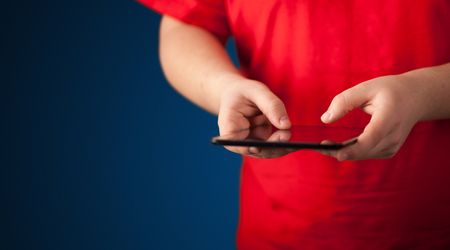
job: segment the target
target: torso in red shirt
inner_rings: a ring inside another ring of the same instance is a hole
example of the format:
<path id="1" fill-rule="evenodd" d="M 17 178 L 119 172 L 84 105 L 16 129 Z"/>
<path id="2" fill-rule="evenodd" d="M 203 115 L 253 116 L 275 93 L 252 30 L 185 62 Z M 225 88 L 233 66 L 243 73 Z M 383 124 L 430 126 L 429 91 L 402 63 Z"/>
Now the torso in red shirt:
<path id="1" fill-rule="evenodd" d="M 393 159 L 340 162 L 312 151 L 299 151 L 280 158 L 269 160 L 244 158 L 241 191 L 241 209 L 238 233 L 238 248 L 243 249 L 450 249 L 450 146 L 450 121 L 435 121 L 417 124 L 402 148 Z M 142 2 L 155 9 L 211 31 L 221 39 L 233 34 L 237 45 L 242 70 L 248 77 L 265 83 L 283 100 L 293 124 L 320 125 L 320 117 L 336 94 L 365 80 L 384 75 L 400 73 L 418 68 L 450 62 L 450 0 L 380 0 L 376 1 L 356 0 L 329 1 L 279 0 L 252 1 L 242 0 L 174 0 L 170 1 L 144 0 Z M 357 110 L 341 121 L 337 125 L 364 127 L 368 120 L 367 116 Z"/>

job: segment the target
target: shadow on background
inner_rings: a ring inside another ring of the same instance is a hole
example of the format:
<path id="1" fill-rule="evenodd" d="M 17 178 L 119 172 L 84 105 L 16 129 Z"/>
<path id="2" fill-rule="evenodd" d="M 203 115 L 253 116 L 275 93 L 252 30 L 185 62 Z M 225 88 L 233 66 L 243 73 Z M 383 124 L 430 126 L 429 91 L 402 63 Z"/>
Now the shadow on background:
<path id="1" fill-rule="evenodd" d="M 86 3 L 78 1 L 17 1 L 8 5 L 8 30 L 12 32 L 8 37 L 5 47 L 11 57 L 9 75 L 13 78 L 7 83 L 12 103 L 8 106 L 10 115 L 7 131 L 10 141 L 7 152 L 10 163 L 1 167 L 2 219 L 1 249 L 234 249 L 238 204 L 239 157 L 209 144 L 209 138 L 217 133 L 216 118 L 194 106 L 174 92 L 163 78 L 157 56 L 157 40 L 159 16 L 133 1 L 90 1 Z"/>

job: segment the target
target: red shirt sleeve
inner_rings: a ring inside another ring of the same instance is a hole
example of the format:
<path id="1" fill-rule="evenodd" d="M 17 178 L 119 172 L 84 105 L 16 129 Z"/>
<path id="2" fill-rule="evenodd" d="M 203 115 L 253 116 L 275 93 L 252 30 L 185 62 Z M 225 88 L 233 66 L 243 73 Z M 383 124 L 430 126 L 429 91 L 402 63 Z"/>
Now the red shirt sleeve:
<path id="1" fill-rule="evenodd" d="M 168 15 L 186 23 L 200 27 L 212 33 L 224 43 L 231 32 L 228 25 L 224 0 L 137 0 L 142 4 L 159 13 L 164 15 Z"/>

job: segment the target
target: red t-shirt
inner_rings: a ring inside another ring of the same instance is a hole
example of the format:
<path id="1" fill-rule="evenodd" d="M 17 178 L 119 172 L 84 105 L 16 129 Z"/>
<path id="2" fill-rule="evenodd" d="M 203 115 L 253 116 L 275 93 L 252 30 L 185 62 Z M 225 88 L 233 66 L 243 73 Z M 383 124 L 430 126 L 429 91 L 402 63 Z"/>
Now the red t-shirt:
<path id="1" fill-rule="evenodd" d="M 280 158 L 267 160 L 250 158 L 244 158 L 242 176 L 240 217 L 237 242 L 239 249 L 450 249 L 450 146 L 450 120 L 418 123 L 396 156 L 389 160 L 339 161 L 312 151 L 299 151 Z M 275 0 L 254 1 L 250 0 L 140 0 L 154 10 L 208 30 L 224 42 L 229 35 L 235 38 L 242 71 L 250 78 L 263 82 L 283 100 L 293 124 L 320 125 L 320 117 L 336 94 L 363 81 L 383 75 L 396 74 L 423 67 L 450 63 L 450 0 L 411 1 L 407 0 L 351 0 L 333 1 Z M 357 110 L 337 124 L 362 128 L 368 123 L 368 116 Z"/>

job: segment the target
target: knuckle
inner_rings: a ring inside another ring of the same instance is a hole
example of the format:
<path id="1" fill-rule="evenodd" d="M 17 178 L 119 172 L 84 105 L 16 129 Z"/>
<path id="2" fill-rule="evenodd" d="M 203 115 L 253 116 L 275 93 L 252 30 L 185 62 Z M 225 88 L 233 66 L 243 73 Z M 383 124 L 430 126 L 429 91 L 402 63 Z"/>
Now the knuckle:
<path id="1" fill-rule="evenodd" d="M 257 94 L 270 92 L 270 91 L 269 87 L 262 83 L 256 82 L 252 82 L 252 84 L 247 86 L 249 91 L 256 94 L 257 92 Z"/>
<path id="2" fill-rule="evenodd" d="M 276 97 L 272 97 L 268 99 L 265 105 L 268 112 L 270 112 L 270 114 L 276 114 L 283 110 L 284 110 L 284 105 L 281 101 L 281 100 Z"/>
<path id="3" fill-rule="evenodd" d="M 227 122 L 228 124 L 229 118 L 228 116 L 227 118 L 227 116 L 223 114 L 219 114 L 217 122 L 217 124 L 219 127 L 223 127 L 226 126 Z"/>
<path id="4" fill-rule="evenodd" d="M 348 90 L 342 92 L 334 97 L 332 101 L 332 104 L 333 108 L 343 109 L 343 110 L 347 111 L 350 109 L 349 104 Z"/>
<path id="5" fill-rule="evenodd" d="M 383 150 L 380 155 L 380 158 L 384 158 L 386 159 L 394 157 L 398 151 L 399 148 L 398 145 L 393 145 Z"/>
<path id="6" fill-rule="evenodd" d="M 284 104 L 281 101 L 281 100 L 276 97 L 272 97 L 269 101 L 269 106 L 274 110 L 278 110 L 284 108 Z"/>
<path id="7" fill-rule="evenodd" d="M 244 128 L 246 127 L 243 121 L 237 120 L 233 118 L 234 117 L 227 115 L 223 115 L 225 116 L 219 116 L 217 124 L 218 124 L 219 130 L 222 133 L 228 133 L 240 128 Z"/>
<path id="8" fill-rule="evenodd" d="M 336 154 L 336 158 L 339 160 L 350 160 L 354 158 L 354 154 L 352 152 L 346 151 L 338 151 Z"/>
<path id="9" fill-rule="evenodd" d="M 344 93 L 343 91 L 342 93 L 341 93 L 337 95 L 333 98 L 332 103 L 335 105 L 340 105 L 344 104 L 344 98 L 345 100 Z"/>

